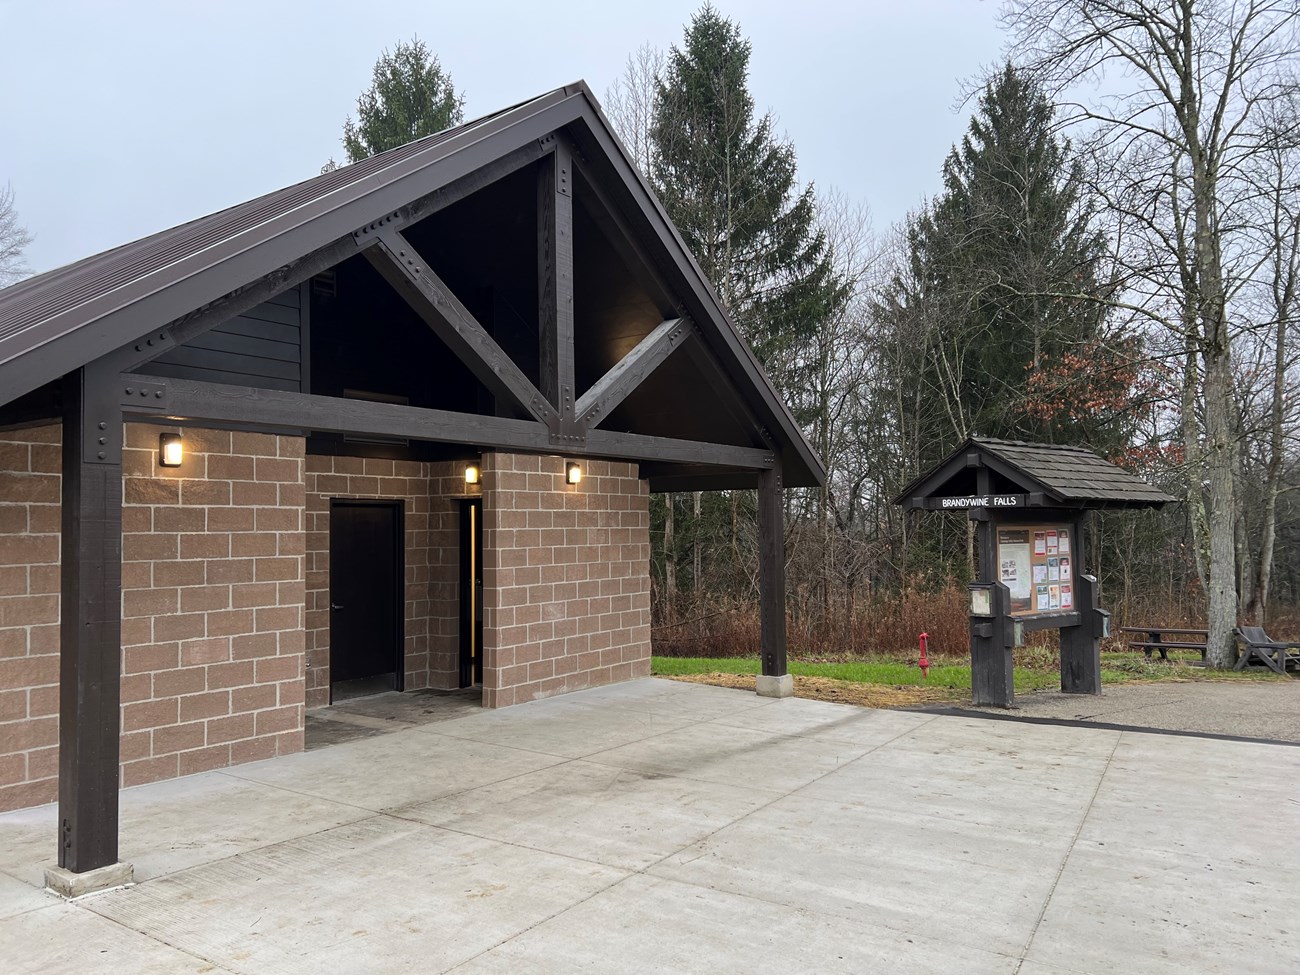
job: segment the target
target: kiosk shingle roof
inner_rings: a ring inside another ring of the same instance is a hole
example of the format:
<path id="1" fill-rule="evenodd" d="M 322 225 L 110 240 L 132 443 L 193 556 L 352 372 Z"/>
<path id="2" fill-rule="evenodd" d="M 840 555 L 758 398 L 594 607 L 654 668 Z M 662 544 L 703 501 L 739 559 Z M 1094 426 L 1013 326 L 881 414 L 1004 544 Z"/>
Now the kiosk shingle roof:
<path id="1" fill-rule="evenodd" d="M 921 499 L 940 496 L 951 491 L 969 467 L 967 459 L 973 453 L 978 455 L 980 466 L 993 470 L 1022 493 L 1043 495 L 1042 504 L 1075 507 L 1157 507 L 1175 501 L 1173 497 L 1139 477 L 1107 461 L 1092 451 L 1081 447 L 984 438 L 969 438 L 943 461 L 908 485 L 896 499 L 895 503 L 913 506 Z"/>
<path id="2" fill-rule="evenodd" d="M 1144 502 L 1159 505 L 1176 500 L 1142 479 L 1112 464 L 1086 448 L 980 438 L 972 438 L 970 442 L 1033 477 L 1065 501 L 1111 501 Z"/>

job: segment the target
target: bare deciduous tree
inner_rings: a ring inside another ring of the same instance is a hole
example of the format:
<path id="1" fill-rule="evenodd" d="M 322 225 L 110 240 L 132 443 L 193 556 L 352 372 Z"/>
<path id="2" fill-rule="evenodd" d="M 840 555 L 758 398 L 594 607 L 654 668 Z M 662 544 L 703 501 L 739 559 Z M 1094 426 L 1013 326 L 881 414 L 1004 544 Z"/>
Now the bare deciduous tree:
<path id="1" fill-rule="evenodd" d="M 7 185 L 0 189 L 0 287 L 8 286 L 25 276 L 27 268 L 24 258 L 24 251 L 34 238 L 20 222 L 14 204 L 14 195 L 11 186 Z"/>
<path id="2" fill-rule="evenodd" d="M 1163 163 L 1172 185 L 1184 191 L 1189 236 L 1170 239 L 1171 248 L 1186 248 L 1191 280 L 1184 281 L 1184 319 L 1189 385 L 1183 406 L 1189 449 L 1204 442 L 1201 455 L 1188 471 L 1189 483 L 1208 485 L 1208 516 L 1192 518 L 1198 548 L 1208 549 L 1209 618 L 1208 659 L 1214 667 L 1230 667 L 1235 659 L 1234 627 L 1237 615 L 1234 474 L 1237 440 L 1234 425 L 1232 331 L 1225 274 L 1225 248 L 1232 225 L 1230 203 L 1243 197 L 1235 188 L 1259 142 L 1253 137 L 1263 109 L 1286 92 L 1291 80 L 1285 74 L 1296 53 L 1300 9 L 1293 0 L 1130 0 L 1120 3 L 1087 0 L 1007 0 L 1002 11 L 1018 59 L 1048 90 L 1061 96 L 1116 73 L 1137 81 L 1124 92 L 1075 106 L 1074 122 L 1091 127 L 1098 141 Z M 1204 416 L 1204 434 L 1192 424 L 1191 393 L 1199 389 Z M 1200 503 L 1192 491 L 1188 503 Z"/>

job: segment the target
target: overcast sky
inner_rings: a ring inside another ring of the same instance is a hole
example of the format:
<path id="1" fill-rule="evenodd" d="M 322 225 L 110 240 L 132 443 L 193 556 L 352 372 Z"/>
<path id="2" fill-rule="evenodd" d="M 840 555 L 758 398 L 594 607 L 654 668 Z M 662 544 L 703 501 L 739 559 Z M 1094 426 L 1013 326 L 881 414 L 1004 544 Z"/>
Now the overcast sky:
<path id="1" fill-rule="evenodd" d="M 340 130 L 382 49 L 416 34 L 428 42 L 465 96 L 468 119 L 583 77 L 600 96 L 640 44 L 678 44 L 697 0 L 570 0 L 566 3 L 290 0 L 0 0 L 0 182 L 12 185 L 20 218 L 36 238 L 26 254 L 32 271 L 42 271 L 314 175 L 329 156 L 341 159 Z M 800 177 L 870 204 L 880 231 L 937 190 L 943 156 L 965 128 L 965 113 L 953 110 L 962 82 L 1001 58 L 1003 42 L 991 0 L 718 0 L 719 10 L 737 21 L 752 43 L 751 90 L 760 110 L 771 110 L 798 152 Z"/>

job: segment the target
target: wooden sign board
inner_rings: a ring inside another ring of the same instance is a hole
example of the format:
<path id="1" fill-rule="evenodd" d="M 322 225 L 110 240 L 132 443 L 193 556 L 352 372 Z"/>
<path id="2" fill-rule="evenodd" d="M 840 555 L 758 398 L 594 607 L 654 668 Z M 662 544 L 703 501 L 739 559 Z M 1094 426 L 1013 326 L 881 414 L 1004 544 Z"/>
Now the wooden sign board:
<path id="1" fill-rule="evenodd" d="M 980 508 L 1005 509 L 1028 508 L 1029 496 L 1024 494 L 985 494 L 954 497 L 933 497 L 913 500 L 913 506 L 927 508 L 933 510 L 967 510 Z"/>
<path id="2" fill-rule="evenodd" d="M 998 578 L 1010 591 L 1010 611 L 1012 616 L 1030 616 L 1068 613 L 1077 611 L 1075 576 L 1075 565 L 1072 524 L 1023 524 L 997 527 L 997 558 Z"/>

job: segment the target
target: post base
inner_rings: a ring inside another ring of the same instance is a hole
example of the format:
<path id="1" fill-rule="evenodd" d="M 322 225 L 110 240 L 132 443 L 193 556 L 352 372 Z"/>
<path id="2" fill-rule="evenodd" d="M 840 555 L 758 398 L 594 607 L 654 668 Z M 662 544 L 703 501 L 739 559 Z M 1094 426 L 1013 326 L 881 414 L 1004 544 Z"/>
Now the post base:
<path id="1" fill-rule="evenodd" d="M 45 868 L 45 884 L 47 889 L 63 897 L 71 899 L 94 892 L 127 885 L 133 883 L 133 864 L 118 862 L 80 873 L 75 873 L 58 866 Z"/>
<path id="2" fill-rule="evenodd" d="M 793 677 L 789 674 L 777 676 L 765 675 L 756 675 L 756 693 L 760 696 L 775 698 L 785 698 L 792 697 L 794 692 Z"/>

